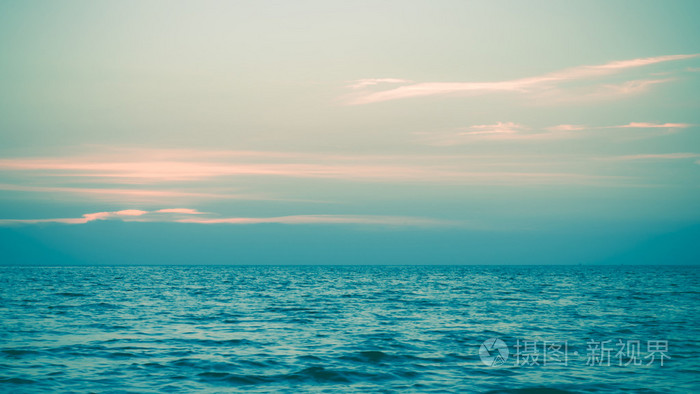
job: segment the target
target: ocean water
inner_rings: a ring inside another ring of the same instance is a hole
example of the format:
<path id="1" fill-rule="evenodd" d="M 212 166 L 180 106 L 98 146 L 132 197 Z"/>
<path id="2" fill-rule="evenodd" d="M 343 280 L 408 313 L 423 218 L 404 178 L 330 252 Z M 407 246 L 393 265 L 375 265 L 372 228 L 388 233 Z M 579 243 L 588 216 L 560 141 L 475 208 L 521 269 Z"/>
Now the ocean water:
<path id="1" fill-rule="evenodd" d="M 700 269 L 692 267 L 484 266 L 159 266 L 155 267 L 0 267 L 0 392 L 313 392 L 552 392 L 700 392 Z"/>

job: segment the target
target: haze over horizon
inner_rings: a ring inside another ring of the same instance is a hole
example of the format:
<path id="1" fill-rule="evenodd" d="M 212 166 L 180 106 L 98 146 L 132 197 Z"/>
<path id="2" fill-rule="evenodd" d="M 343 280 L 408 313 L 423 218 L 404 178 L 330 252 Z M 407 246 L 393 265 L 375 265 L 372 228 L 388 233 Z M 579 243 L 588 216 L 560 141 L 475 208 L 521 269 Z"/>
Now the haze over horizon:
<path id="1" fill-rule="evenodd" d="M 222 2 L 102 2 L 70 1 L 49 3 L 3 2 L 0 6 L 0 244 L 1 265 L 158 264 L 695 264 L 700 263 L 700 93 L 700 3 L 694 1 L 464 2 Z"/>

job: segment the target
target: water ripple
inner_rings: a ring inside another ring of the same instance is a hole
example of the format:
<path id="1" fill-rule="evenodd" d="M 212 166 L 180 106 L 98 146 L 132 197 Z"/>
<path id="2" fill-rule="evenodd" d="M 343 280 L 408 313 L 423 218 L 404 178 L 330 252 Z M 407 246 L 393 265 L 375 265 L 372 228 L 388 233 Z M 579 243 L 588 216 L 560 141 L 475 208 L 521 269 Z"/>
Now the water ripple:
<path id="1" fill-rule="evenodd" d="M 0 267 L 0 392 L 74 391 L 81 392 L 219 392 L 239 389 L 254 392 L 480 392 L 503 393 L 635 392 L 700 392 L 696 377 L 700 370 L 699 269 L 691 267 L 476 267 L 325 266 L 253 267 Z M 482 341 L 496 337 L 512 344 L 519 340 L 566 340 L 582 353 L 567 366 L 517 366 L 490 367 L 482 364 L 478 351 Z M 587 366 L 585 353 L 587 340 L 669 340 L 669 358 L 663 366 Z"/>

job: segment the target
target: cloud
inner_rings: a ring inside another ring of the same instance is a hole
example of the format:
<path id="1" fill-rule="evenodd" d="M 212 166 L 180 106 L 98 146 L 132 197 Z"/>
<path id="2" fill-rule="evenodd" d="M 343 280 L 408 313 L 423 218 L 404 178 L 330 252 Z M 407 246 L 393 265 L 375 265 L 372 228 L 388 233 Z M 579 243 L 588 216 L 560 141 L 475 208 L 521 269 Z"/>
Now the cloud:
<path id="1" fill-rule="evenodd" d="M 632 122 L 626 125 L 614 126 L 608 126 L 611 128 L 687 128 L 692 126 L 692 124 L 682 123 L 665 123 L 661 124 L 657 123 L 639 122 Z"/>
<path id="2" fill-rule="evenodd" d="M 200 212 L 195 209 L 183 208 L 172 208 L 168 209 L 161 209 L 153 212 L 160 213 L 176 213 L 192 215 L 200 215 L 205 213 L 201 212 Z"/>
<path id="3" fill-rule="evenodd" d="M 346 87 L 353 89 L 359 89 L 375 85 L 384 83 L 395 84 L 409 83 L 414 82 L 409 80 L 394 78 L 372 78 L 368 79 L 361 79 L 354 81 Z"/>
<path id="4" fill-rule="evenodd" d="M 552 140 L 557 139 L 572 138 L 578 135 L 571 132 L 583 129 L 570 125 L 563 125 L 557 126 L 540 131 L 532 132 L 530 128 L 526 126 L 512 122 L 500 122 L 490 125 L 476 125 L 450 132 L 422 134 L 420 141 L 429 145 L 438 146 L 450 146 L 461 145 L 476 141 L 488 140 L 505 141 Z"/>
<path id="5" fill-rule="evenodd" d="M 620 84 L 603 84 L 597 94 L 602 95 L 609 95 L 613 94 L 618 95 L 625 95 L 638 93 L 646 91 L 650 86 L 662 83 L 673 81 L 673 79 L 668 78 L 666 79 L 655 79 L 651 80 L 647 79 L 626 81 Z"/>
<path id="6" fill-rule="evenodd" d="M 525 127 L 521 125 L 511 122 L 497 122 L 499 123 L 488 125 L 474 125 L 469 127 L 470 131 L 462 132 L 461 135 L 475 135 L 514 134 Z"/>
<path id="7" fill-rule="evenodd" d="M 74 224 L 84 224 L 89 222 L 98 220 L 119 219 L 126 221 L 130 218 L 144 215 L 148 213 L 147 211 L 129 209 L 119 211 L 90 213 L 82 215 L 80 218 L 62 218 L 40 219 L 0 219 L 0 225 L 19 224 L 30 224 L 51 223 Z"/>
<path id="8" fill-rule="evenodd" d="M 198 218 L 182 218 L 183 215 L 188 216 L 192 215 L 196 216 L 206 214 L 195 209 L 183 208 L 170 208 L 152 211 L 134 210 L 133 209 L 107 212 L 101 212 L 85 214 L 78 218 L 26 219 L 0 219 L 0 225 L 23 225 L 52 223 L 67 224 L 84 224 L 95 221 L 116 220 L 127 222 L 154 222 L 202 224 L 263 224 L 267 223 L 286 224 L 319 224 L 405 226 L 436 226 L 455 225 L 459 222 L 417 217 L 365 215 L 301 215 L 257 218 L 253 217 Z"/>
<path id="9" fill-rule="evenodd" d="M 625 96 L 644 93 L 652 86 L 663 83 L 674 81 L 671 77 L 664 79 L 647 79 L 631 80 L 616 84 L 608 83 L 566 88 L 552 87 L 531 94 L 529 103 L 547 104 L 578 103 L 596 101 L 594 102 L 613 100 Z"/>
<path id="10" fill-rule="evenodd" d="M 567 139 L 595 135 L 593 134 L 580 133 L 578 131 L 622 128 L 623 129 L 663 129 L 672 131 L 676 129 L 687 128 L 694 125 L 685 123 L 663 123 L 631 122 L 625 125 L 605 126 L 596 126 L 592 127 L 583 125 L 563 124 L 547 127 L 538 132 L 527 126 L 512 122 L 498 122 L 494 124 L 474 125 L 450 131 L 429 133 L 416 133 L 419 137 L 418 142 L 434 146 L 453 146 L 466 144 L 471 142 L 488 140 L 493 141 L 537 141 Z"/>
<path id="11" fill-rule="evenodd" d="M 622 69 L 634 67 L 638 67 L 658 63 L 676 60 L 682 60 L 700 56 L 700 54 L 692 54 L 688 55 L 671 55 L 655 57 L 639 58 L 630 60 L 616 61 L 608 63 L 604 65 L 594 66 L 584 66 L 584 68 L 593 69 L 605 70 L 618 69 Z"/>
<path id="12" fill-rule="evenodd" d="M 132 189 L 114 188 L 95 188 L 36 186 L 17 185 L 9 184 L 0 184 L 0 190 L 43 193 L 62 193 L 94 196 L 100 199 L 110 201 L 121 201 L 140 202 L 180 199 L 243 199 L 258 200 L 265 199 L 263 195 L 243 194 L 217 193 L 191 192 L 171 190 Z"/>
<path id="13" fill-rule="evenodd" d="M 574 125 L 568 124 L 564 124 L 548 127 L 547 130 L 556 131 L 576 131 L 585 130 L 608 129 L 620 128 L 625 129 L 675 129 L 688 128 L 694 126 L 693 124 L 685 123 L 661 123 L 639 122 L 632 122 L 622 125 L 598 126 Z"/>
<path id="14" fill-rule="evenodd" d="M 152 161 L 88 161 L 81 158 L 65 159 L 12 159 L 0 160 L 0 169 L 26 171 L 43 171 L 42 175 L 53 175 L 77 177 L 110 178 L 118 178 L 147 181 L 187 181 L 224 176 L 273 176 L 315 178 L 372 178 L 388 176 L 409 176 L 421 170 L 388 166 L 377 167 L 369 165 L 357 165 L 316 163 L 276 162 L 232 162 Z"/>
<path id="15" fill-rule="evenodd" d="M 624 125 L 598 126 L 575 125 L 569 124 L 562 124 L 545 128 L 546 130 L 555 131 L 574 131 L 589 130 L 612 129 L 616 128 L 629 129 L 677 129 L 688 128 L 694 126 L 693 124 L 685 123 L 661 123 L 639 122 L 631 122 Z"/>
<path id="16" fill-rule="evenodd" d="M 212 224 L 261 224 L 266 223 L 289 224 L 353 224 L 376 225 L 401 226 L 436 226 L 453 225 L 457 222 L 415 217 L 385 216 L 357 215 L 296 215 L 294 216 L 288 216 L 261 218 L 238 217 L 230 218 L 219 218 L 207 219 L 203 218 L 185 219 L 180 219 L 176 222 L 183 223 Z"/>
<path id="17" fill-rule="evenodd" d="M 474 125 L 448 132 L 422 134 L 421 141 L 434 146 L 448 146 L 461 145 L 477 139 L 484 139 L 515 135 L 526 127 L 512 122 L 498 122 L 494 124 Z"/>
<path id="18" fill-rule="evenodd" d="M 456 93 L 470 93 L 481 94 L 493 92 L 512 92 L 525 93 L 555 87 L 559 84 L 568 81 L 595 78 L 619 72 L 624 70 L 658 63 L 695 58 L 700 54 L 692 54 L 688 55 L 674 55 L 616 61 L 600 65 L 576 67 L 534 77 L 492 82 L 431 82 L 415 83 L 386 90 L 357 92 L 346 97 L 345 102 L 349 105 L 360 105 L 408 98 L 455 94 Z M 642 81 L 629 81 L 620 85 L 603 85 L 608 90 L 616 90 L 620 93 L 628 94 L 636 91 L 640 91 L 652 84 L 667 81 L 665 80 L 644 80 Z M 370 85 L 355 84 L 353 89 L 358 90 Z M 365 81 L 373 81 L 369 79 Z"/>
<path id="19" fill-rule="evenodd" d="M 617 156 L 608 158 L 604 158 L 604 160 L 619 160 L 623 161 L 632 160 L 667 160 L 690 159 L 700 157 L 700 154 L 694 153 L 667 153 L 665 154 L 643 154 L 633 155 Z"/>
<path id="20" fill-rule="evenodd" d="M 489 184 L 528 183 L 571 183 L 588 182 L 597 176 L 588 174 L 537 172 L 523 171 L 521 166 L 513 165 L 510 171 L 492 171 L 469 156 L 401 155 L 348 155 L 291 153 L 286 155 L 268 154 L 229 157 L 220 153 L 211 157 L 186 152 L 180 159 L 177 153 L 167 153 L 160 162 L 149 155 L 147 150 L 141 150 L 137 153 L 127 152 L 122 154 L 102 155 L 96 154 L 49 158 L 16 158 L 0 160 L 0 171 L 39 181 L 51 180 L 100 183 L 101 187 L 83 188 L 56 188 L 52 186 L 13 186 L 5 189 L 51 192 L 56 191 L 81 193 L 89 195 L 142 195 L 151 193 L 159 203 L 171 204 L 179 192 L 120 189 L 111 189 L 111 185 L 126 183 L 147 184 L 194 182 L 209 180 L 207 188 L 211 190 L 215 178 L 221 178 L 222 187 L 230 187 L 231 182 L 222 180 L 233 178 L 256 185 L 261 183 L 251 181 L 262 178 L 329 179 L 359 182 L 391 182 L 398 183 L 415 182 L 453 184 Z M 564 133 L 524 133 L 525 127 L 511 122 L 501 122 L 491 125 L 478 125 L 458 131 L 457 141 L 450 141 L 455 136 L 439 135 L 426 142 L 441 145 L 459 144 L 470 138 L 503 139 L 530 139 L 563 138 Z M 216 193 L 200 193 L 202 198 L 215 197 Z M 262 200 L 275 200 L 264 196 L 256 196 Z M 597 177 L 603 182 L 608 177 Z M 278 200 L 301 201 L 278 198 Z"/>
<path id="21" fill-rule="evenodd" d="M 582 125 L 562 124 L 560 125 L 552 126 L 547 128 L 547 130 L 554 131 L 577 131 L 584 130 L 586 127 Z"/>
<path id="22" fill-rule="evenodd" d="M 538 88 L 527 91 L 528 105 L 551 105 L 608 101 L 618 99 L 622 97 L 644 93 L 649 90 L 652 86 L 663 83 L 674 81 L 673 77 L 664 79 L 642 79 L 630 80 L 619 83 L 588 83 L 562 86 L 554 85 L 542 86 Z"/>

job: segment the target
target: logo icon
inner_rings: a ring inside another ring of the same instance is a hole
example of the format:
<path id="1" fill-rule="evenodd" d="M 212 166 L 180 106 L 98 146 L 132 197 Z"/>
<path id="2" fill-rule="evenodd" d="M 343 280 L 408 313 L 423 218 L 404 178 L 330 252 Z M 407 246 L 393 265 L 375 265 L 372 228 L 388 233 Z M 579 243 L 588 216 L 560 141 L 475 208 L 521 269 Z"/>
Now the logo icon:
<path id="1" fill-rule="evenodd" d="M 491 367 L 503 365 L 507 361 L 509 354 L 509 350 L 505 342 L 498 338 L 489 338 L 480 345 L 479 354 L 482 362 L 486 365 Z"/>

